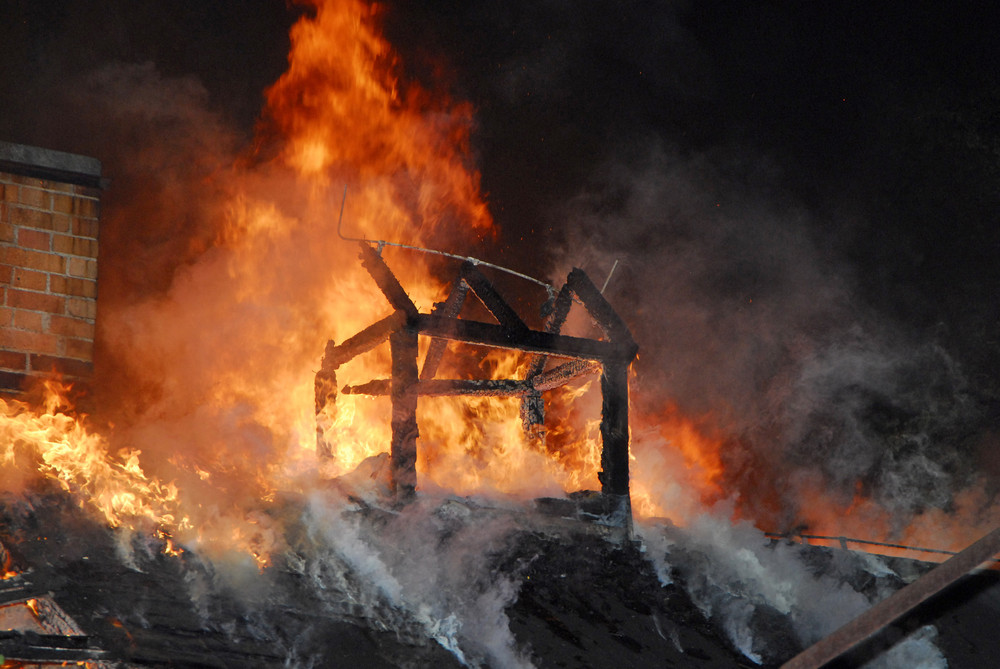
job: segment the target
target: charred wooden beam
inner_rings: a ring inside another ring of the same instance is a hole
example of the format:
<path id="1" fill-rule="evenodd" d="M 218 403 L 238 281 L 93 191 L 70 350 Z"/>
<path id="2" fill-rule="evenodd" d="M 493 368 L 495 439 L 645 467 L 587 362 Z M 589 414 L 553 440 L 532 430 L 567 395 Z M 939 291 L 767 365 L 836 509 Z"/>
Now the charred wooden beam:
<path id="1" fill-rule="evenodd" d="M 0 654 L 9 661 L 30 661 L 34 663 L 57 663 L 94 661 L 104 659 L 109 657 L 106 651 L 96 646 L 95 642 L 91 637 L 78 635 L 67 636 L 55 634 L 40 634 L 32 631 L 6 630 L 0 632 Z"/>
<path id="2" fill-rule="evenodd" d="M 848 623 L 803 651 L 782 665 L 780 669 L 817 669 L 831 662 L 934 595 L 955 583 L 960 578 L 993 556 L 1000 552 L 1000 528 L 997 528 L 919 578 L 878 603 Z"/>
<path id="3" fill-rule="evenodd" d="M 470 286 L 460 277 L 455 283 L 448 297 L 445 302 L 436 306 L 432 313 L 450 318 L 455 318 L 460 313 Z M 447 347 L 447 339 L 433 339 L 430 344 L 420 374 L 420 379 L 424 380 L 434 378 Z"/>
<path id="4" fill-rule="evenodd" d="M 331 414 L 336 410 L 337 384 L 336 373 L 332 370 L 321 369 L 315 376 L 314 388 L 317 446 L 317 454 L 320 459 L 332 459 L 333 452 L 332 447 L 326 439 L 326 432 L 330 425 L 332 419 Z"/>
<path id="5" fill-rule="evenodd" d="M 346 340 L 339 345 L 335 345 L 332 341 L 328 343 L 323 360 L 323 369 L 334 370 L 346 362 L 382 344 L 393 332 L 398 330 L 406 324 L 407 316 L 405 312 L 399 310 L 367 327 L 362 331 Z"/>
<path id="6" fill-rule="evenodd" d="M 478 396 L 517 397 L 533 391 L 528 381 L 512 379 L 473 379 L 463 380 L 441 379 L 419 380 L 413 387 L 418 396 Z M 360 394 L 372 396 L 385 396 L 391 392 L 391 379 L 377 379 L 355 386 L 346 386 L 343 390 L 344 394 Z"/>
<path id="7" fill-rule="evenodd" d="M 419 314 L 417 309 L 395 276 L 378 253 L 367 243 L 361 243 L 360 257 L 362 264 L 369 273 L 394 309 L 404 312 L 408 319 L 412 320 Z"/>
<path id="8" fill-rule="evenodd" d="M 420 314 L 416 319 L 416 327 L 421 334 L 478 345 L 540 353 L 557 357 L 576 358 L 601 361 L 612 359 L 634 358 L 637 348 L 634 344 L 623 346 L 613 343 L 529 330 L 521 332 L 493 324 L 432 315 Z"/>
<path id="9" fill-rule="evenodd" d="M 599 371 L 600 365 L 592 361 L 580 360 L 575 360 L 563 364 L 529 378 L 529 382 L 535 390 L 544 392 L 563 385 L 576 378 Z"/>
<path id="10" fill-rule="evenodd" d="M 534 390 L 524 394 L 521 399 L 520 414 L 523 428 L 528 438 L 543 444 L 546 436 L 545 421 L 545 401 L 540 391 Z"/>
<path id="11" fill-rule="evenodd" d="M 408 329 L 403 329 L 392 333 L 389 338 L 390 344 L 392 380 L 390 386 L 390 395 L 392 406 L 391 428 L 392 440 L 390 449 L 391 481 L 390 485 L 398 502 L 406 502 L 415 495 L 418 426 L 416 417 L 418 372 L 417 365 L 418 346 L 417 333 Z"/>
<path id="12" fill-rule="evenodd" d="M 544 331 L 551 334 L 559 334 L 572 306 L 573 293 L 568 283 L 562 287 L 554 300 L 552 310 L 545 322 Z M 527 375 L 530 379 L 542 372 L 547 361 L 547 355 L 536 354 L 531 358 Z"/>
<path id="13" fill-rule="evenodd" d="M 477 296 L 496 319 L 501 326 L 519 332 L 529 331 L 527 327 L 510 305 L 501 297 L 492 284 L 471 262 L 466 261 L 462 266 L 461 275 Z"/>
<path id="14" fill-rule="evenodd" d="M 628 411 L 628 360 L 610 360 L 605 362 L 601 378 L 602 399 L 602 419 L 600 428 L 603 444 L 601 461 L 603 470 L 598 474 L 604 494 L 621 495 L 627 496 L 629 491 L 629 465 L 628 454 L 629 434 Z"/>
<path id="15" fill-rule="evenodd" d="M 545 401 L 540 392 L 543 388 L 536 385 L 537 391 L 523 397 L 520 412 L 524 429 L 530 438 L 540 443 L 544 443 L 546 432 L 544 425 L 545 417 Z M 572 292 L 568 284 L 564 284 L 552 304 L 552 310 L 547 316 L 544 328 L 545 332 L 551 334 L 559 334 L 572 306 Z M 529 360 L 527 377 L 537 384 L 548 361 L 548 356 L 540 353 L 534 353 Z"/>
<path id="16" fill-rule="evenodd" d="M 535 394 L 553 389 L 581 376 L 597 372 L 600 368 L 599 364 L 589 361 L 573 361 L 547 371 L 531 379 L 524 380 L 514 379 L 440 379 L 418 380 L 414 387 L 416 393 L 420 396 L 449 396 L 468 395 L 491 396 L 521 396 Z M 375 379 L 362 384 L 345 386 L 341 391 L 345 394 L 354 394 L 374 396 L 385 396 L 390 394 L 392 379 Z"/>
<path id="17" fill-rule="evenodd" d="M 583 270 L 575 267 L 570 273 L 567 280 L 567 284 L 580 299 L 587 310 L 610 339 L 627 347 L 635 347 L 634 341 L 628 328 Z"/>

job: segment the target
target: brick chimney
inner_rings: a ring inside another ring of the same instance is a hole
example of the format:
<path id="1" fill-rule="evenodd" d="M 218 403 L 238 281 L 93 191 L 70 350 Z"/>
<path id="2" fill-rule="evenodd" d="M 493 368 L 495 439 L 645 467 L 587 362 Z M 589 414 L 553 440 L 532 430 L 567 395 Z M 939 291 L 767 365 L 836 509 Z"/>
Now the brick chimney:
<path id="1" fill-rule="evenodd" d="M 0 316 L 0 392 L 15 393 L 31 378 L 57 372 L 70 381 L 88 381 L 93 369 L 93 346 L 97 305 L 97 269 L 101 164 L 97 159 L 44 149 L 0 142 Z"/>

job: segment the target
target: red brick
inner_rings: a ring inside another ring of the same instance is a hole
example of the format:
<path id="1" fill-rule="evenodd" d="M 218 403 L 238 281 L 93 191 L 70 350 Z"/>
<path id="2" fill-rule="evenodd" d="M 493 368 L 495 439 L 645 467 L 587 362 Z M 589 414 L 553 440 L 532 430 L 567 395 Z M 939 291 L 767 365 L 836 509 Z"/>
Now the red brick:
<path id="1" fill-rule="evenodd" d="M 27 228 L 22 228 L 17 230 L 17 244 L 22 247 L 45 251 L 49 251 L 51 247 L 51 234 L 45 231 L 36 230 Z"/>
<path id="2" fill-rule="evenodd" d="M 73 218 L 69 216 L 61 214 L 53 214 L 52 216 L 51 229 L 56 232 L 69 233 L 71 232 Z"/>
<path id="3" fill-rule="evenodd" d="M 82 278 L 93 279 L 97 278 L 97 261 L 82 258 L 72 257 L 67 259 L 67 273 L 71 276 Z"/>
<path id="4" fill-rule="evenodd" d="M 58 337 L 50 334 L 17 330 L 7 328 L 0 331 L 0 348 L 7 350 L 22 351 L 45 354 L 54 354 L 58 352 Z"/>
<path id="5" fill-rule="evenodd" d="M 0 284 L 10 284 L 12 280 L 13 276 L 13 272 L 14 268 L 8 265 L 0 265 Z"/>
<path id="6" fill-rule="evenodd" d="M 53 235 L 53 250 L 59 253 L 93 258 L 97 258 L 97 241 L 93 239 L 63 235 Z"/>
<path id="7" fill-rule="evenodd" d="M 43 320 L 43 314 L 33 311 L 27 311 L 16 309 L 14 311 L 13 326 L 18 329 L 25 330 L 29 330 L 35 332 L 46 332 Z"/>
<path id="8" fill-rule="evenodd" d="M 8 327 L 12 323 L 13 313 L 13 309 L 5 307 L 0 307 L 0 327 Z"/>
<path id="9" fill-rule="evenodd" d="M 53 315 L 50 319 L 48 331 L 53 334 L 92 340 L 94 338 L 95 328 L 93 321 Z"/>
<path id="10" fill-rule="evenodd" d="M 73 214 L 83 218 L 94 219 L 98 219 L 98 201 L 94 199 L 78 197 L 74 199 L 73 210 Z"/>
<path id="11" fill-rule="evenodd" d="M 31 370 L 38 372 L 57 372 L 72 376 L 83 377 L 90 376 L 92 372 L 92 364 L 78 360 L 73 360 L 61 357 L 41 354 L 32 354 L 30 358 Z"/>
<path id="12" fill-rule="evenodd" d="M 72 214 L 75 200 L 71 195 L 65 194 L 53 194 L 52 207 L 53 212 L 65 214 Z"/>
<path id="13" fill-rule="evenodd" d="M 14 243 L 16 236 L 16 228 L 8 222 L 4 221 L 0 221 L 0 242 Z"/>
<path id="14" fill-rule="evenodd" d="M 21 289 L 45 292 L 48 286 L 48 276 L 46 273 L 33 271 L 18 267 L 14 267 L 12 273 L 12 278 L 11 285 Z"/>
<path id="15" fill-rule="evenodd" d="M 64 272 L 65 264 L 64 258 L 56 254 L 27 250 L 9 246 L 0 248 L 0 262 L 15 266 L 60 274 Z"/>
<path id="16" fill-rule="evenodd" d="M 75 186 L 61 181 L 44 181 L 41 186 L 50 191 L 57 191 L 61 193 L 73 193 Z"/>
<path id="17" fill-rule="evenodd" d="M 62 297 L 41 293 L 10 289 L 8 289 L 6 300 L 7 306 L 36 311 L 43 311 L 52 314 L 63 314 L 65 306 L 65 301 Z"/>
<path id="18" fill-rule="evenodd" d="M 15 174 L 8 174 L 8 180 L 10 184 L 25 185 L 35 187 L 41 184 L 41 181 L 33 178 Z"/>
<path id="19" fill-rule="evenodd" d="M 89 361 L 93 359 L 93 341 L 86 339 L 71 339 L 65 340 L 65 355 L 70 358 Z"/>
<path id="20" fill-rule="evenodd" d="M 23 205 L 39 209 L 51 209 L 51 195 L 47 192 L 39 189 L 22 186 L 19 191 L 18 198 L 18 202 Z"/>
<path id="21" fill-rule="evenodd" d="M 19 371 L 27 369 L 27 356 L 24 352 L 4 351 L 0 351 L 0 368 Z"/>
<path id="22" fill-rule="evenodd" d="M 0 200 L 7 202 L 16 202 L 18 187 L 11 184 L 3 184 L 2 189 L 0 192 Z"/>
<path id="23" fill-rule="evenodd" d="M 96 318 L 96 301 L 92 299 L 80 298 L 68 298 L 66 305 L 66 313 L 71 316 L 93 320 Z"/>
<path id="24" fill-rule="evenodd" d="M 20 207 L 11 207 L 10 216 L 10 222 L 15 225 L 23 227 L 52 230 L 54 225 L 52 213 L 39 210 Z"/>
<path id="25" fill-rule="evenodd" d="M 98 234 L 98 221 L 78 218 L 74 218 L 72 221 L 72 234 L 77 236 L 84 237 L 97 238 Z"/>
<path id="26" fill-rule="evenodd" d="M 96 298 L 96 282 L 84 279 L 70 278 L 54 275 L 50 276 L 50 292 L 55 293 L 80 297 Z"/>

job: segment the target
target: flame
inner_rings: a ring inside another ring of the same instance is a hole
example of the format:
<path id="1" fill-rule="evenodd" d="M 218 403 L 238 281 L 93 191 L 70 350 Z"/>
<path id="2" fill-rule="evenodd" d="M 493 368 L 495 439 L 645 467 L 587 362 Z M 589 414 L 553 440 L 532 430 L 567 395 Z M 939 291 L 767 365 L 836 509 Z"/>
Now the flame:
<path id="1" fill-rule="evenodd" d="M 668 404 L 658 413 L 644 413 L 635 417 L 630 456 L 633 475 L 631 490 L 633 509 L 637 516 L 654 517 L 667 517 L 683 524 L 725 497 L 722 485 L 724 472 L 721 454 L 724 439 L 711 428 L 707 416 L 697 420 L 683 415 L 675 404 Z"/>
<path id="2" fill-rule="evenodd" d="M 123 384 L 122 395 L 141 392 L 154 398 L 107 433 L 95 432 L 73 414 L 60 387 L 52 385 L 43 408 L 0 400 L 0 482 L 6 490 L 23 490 L 40 478 L 53 482 L 113 527 L 152 528 L 168 554 L 180 554 L 185 546 L 242 551 L 263 568 L 283 542 L 279 518 L 265 511 L 283 491 L 302 492 L 318 486 L 314 378 L 326 340 L 343 341 L 391 312 L 385 298 L 357 260 L 357 246 L 339 235 L 472 252 L 495 234 L 471 155 L 472 107 L 402 79 L 399 59 L 379 32 L 380 9 L 360 0 L 309 0 L 316 12 L 293 26 L 288 70 L 269 90 L 259 145 L 277 145 L 276 160 L 237 161 L 228 173 L 213 175 L 215 200 L 195 203 L 214 217 L 213 246 L 177 273 L 167 294 L 101 313 L 116 360 L 139 380 Z M 588 384 L 551 392 L 547 440 L 543 445 L 525 436 L 516 398 L 421 398 L 418 412 L 420 485 L 465 494 L 488 493 L 534 495 L 600 487 L 599 393 Z M 633 509 L 639 516 L 665 516 L 682 523 L 733 496 L 727 488 L 727 436 L 706 416 L 687 417 L 672 403 L 634 416 L 631 439 Z M 802 504 L 797 521 L 816 534 L 893 537 L 904 543 L 959 549 L 1000 520 L 986 511 L 986 493 L 974 488 L 955 501 L 964 524 L 931 510 L 903 529 L 861 491 L 850 500 L 833 499 L 818 481 L 796 481 Z M 389 447 L 388 400 L 340 394 L 318 421 L 334 457 L 323 464 L 325 477 L 345 476 Z M 447 296 L 454 269 L 429 256 L 386 248 L 383 253 L 418 308 L 425 312 Z M 511 378 L 524 374 L 525 358 L 508 352 L 442 366 L 442 374 Z M 337 387 L 387 377 L 390 363 L 385 345 L 337 369 Z M 347 191 L 342 229 L 338 222 L 343 185 Z M 736 499 L 736 515 L 751 513 Z"/>
<path id="3" fill-rule="evenodd" d="M 7 466 L 1 475 L 6 489 L 23 489 L 39 476 L 56 484 L 112 527 L 151 528 L 168 554 L 196 546 L 202 551 L 239 549 L 263 567 L 283 542 L 280 519 L 266 511 L 282 492 L 305 492 L 319 486 L 313 380 L 327 340 L 342 341 L 392 312 L 383 295 L 357 259 L 357 245 L 338 234 L 471 252 L 494 236 L 493 224 L 470 156 L 471 106 L 402 79 L 399 59 L 379 32 L 380 9 L 360 0 L 312 0 L 313 14 L 302 17 L 292 29 L 288 70 L 267 92 L 259 146 L 276 146 L 275 159 L 238 160 L 229 171 L 213 175 L 206 201 L 193 203 L 216 223 L 211 246 L 177 273 L 167 293 L 101 311 L 116 363 L 131 374 L 119 395 L 132 406 L 132 394 L 142 395 L 133 414 L 115 417 L 115 425 L 98 433 L 76 418 L 56 385 L 50 388 L 49 405 L 35 410 L 20 402 L 0 402 L 0 443 Z M 598 394 L 586 386 L 550 393 L 557 413 L 574 406 L 572 419 L 555 420 L 545 446 L 525 437 L 516 398 L 420 398 L 419 485 L 455 492 L 530 495 L 599 487 Z M 388 400 L 341 394 L 319 421 L 334 454 L 321 474 L 341 477 L 390 447 Z M 436 257 L 385 248 L 385 258 L 421 312 L 446 298 L 456 266 Z M 512 378 L 524 373 L 527 357 L 509 352 L 443 362 L 441 374 Z M 388 377 L 389 352 L 384 345 L 337 369 L 338 387 Z M 342 228 L 338 224 L 343 186 L 348 186 Z"/>

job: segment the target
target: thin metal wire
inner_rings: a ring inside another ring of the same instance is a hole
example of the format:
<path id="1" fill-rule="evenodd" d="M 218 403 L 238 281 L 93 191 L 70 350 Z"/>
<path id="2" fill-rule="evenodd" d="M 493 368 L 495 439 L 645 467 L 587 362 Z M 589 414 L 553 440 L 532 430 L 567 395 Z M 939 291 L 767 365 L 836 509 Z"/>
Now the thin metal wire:
<path id="1" fill-rule="evenodd" d="M 337 229 L 338 235 L 342 240 L 373 244 L 379 253 L 387 246 L 437 255 L 454 259 L 470 262 L 475 265 L 486 267 L 509 274 L 538 285 L 545 289 L 550 299 L 554 298 L 556 293 L 554 286 L 550 284 L 520 272 L 473 257 L 456 254 L 443 251 L 383 240 L 370 240 L 366 238 L 349 237 L 343 234 L 342 230 L 343 214 L 346 201 L 347 188 L 345 184 Z"/>
<path id="2" fill-rule="evenodd" d="M 809 535 L 796 533 L 790 534 L 782 534 L 771 532 L 765 532 L 765 536 L 772 538 L 789 539 L 799 538 L 804 540 L 837 541 L 846 549 L 846 544 L 850 543 L 885 547 L 911 551 L 950 555 L 957 555 L 955 551 L 905 545 L 839 536 Z M 993 559 L 994 562 L 1000 563 L 1000 559 Z"/>

